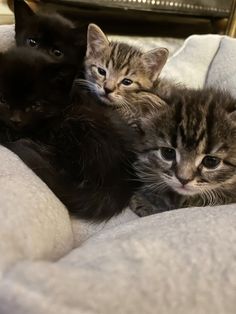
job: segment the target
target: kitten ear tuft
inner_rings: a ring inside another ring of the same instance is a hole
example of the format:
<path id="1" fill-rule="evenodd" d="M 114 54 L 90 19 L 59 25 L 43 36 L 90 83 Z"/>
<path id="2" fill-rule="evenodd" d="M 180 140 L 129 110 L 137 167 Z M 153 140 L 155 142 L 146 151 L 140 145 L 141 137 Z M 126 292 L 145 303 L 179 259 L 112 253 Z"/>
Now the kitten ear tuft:
<path id="1" fill-rule="evenodd" d="M 14 7 L 15 25 L 15 29 L 16 35 L 20 32 L 23 27 L 27 24 L 29 18 L 35 15 L 34 11 L 30 8 L 26 2 L 22 0 L 14 0 Z"/>
<path id="2" fill-rule="evenodd" d="M 109 42 L 106 36 L 98 26 L 94 24 L 89 24 L 87 34 L 87 48 L 86 57 L 93 56 L 100 56 L 104 53 L 104 49 L 107 49 L 109 46 Z"/>
<path id="3" fill-rule="evenodd" d="M 168 49 L 164 48 L 157 48 L 143 54 L 143 58 L 145 66 L 146 66 L 152 80 L 152 81 L 156 81 L 161 72 L 161 71 L 165 64 L 168 58 L 169 53 Z"/>

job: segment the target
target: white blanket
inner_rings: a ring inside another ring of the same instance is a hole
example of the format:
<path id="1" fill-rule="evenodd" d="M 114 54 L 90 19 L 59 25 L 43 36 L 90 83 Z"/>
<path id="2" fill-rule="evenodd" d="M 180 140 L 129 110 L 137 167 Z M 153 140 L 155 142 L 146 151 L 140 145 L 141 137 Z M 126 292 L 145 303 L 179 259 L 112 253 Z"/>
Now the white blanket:
<path id="1" fill-rule="evenodd" d="M 126 314 L 166 314 L 231 314 L 235 313 L 236 303 L 236 209 L 234 204 L 220 207 L 191 208 L 172 211 L 143 218 L 139 218 L 127 209 L 124 213 L 105 224 L 92 224 L 77 220 L 70 220 L 66 209 L 40 179 L 20 161 L 18 157 L 1 147 L 0 153 L 0 314 Z M 191 36 L 179 52 L 170 60 L 164 70 L 163 75 L 185 83 L 190 86 L 214 85 L 229 89 L 235 94 L 236 64 L 236 40 L 219 36 Z M 14 34 L 12 26 L 0 26 L 0 50 L 12 44 Z M 8 27 L 9 38 L 2 39 Z"/>

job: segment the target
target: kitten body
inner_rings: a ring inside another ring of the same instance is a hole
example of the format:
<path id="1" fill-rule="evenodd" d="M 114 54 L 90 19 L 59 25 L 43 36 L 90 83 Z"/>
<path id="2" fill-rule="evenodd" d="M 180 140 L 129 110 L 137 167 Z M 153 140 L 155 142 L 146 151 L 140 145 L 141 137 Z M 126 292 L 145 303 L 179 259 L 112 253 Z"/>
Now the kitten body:
<path id="1" fill-rule="evenodd" d="M 120 118 L 118 113 L 105 106 L 100 106 L 97 100 L 86 93 L 76 89 L 70 93 L 72 83 L 74 76 L 74 67 L 68 66 L 54 61 L 47 55 L 39 51 L 26 48 L 15 48 L 5 53 L 0 55 L 0 143 L 17 153 L 28 166 L 37 173 L 68 208 L 70 212 L 79 217 L 89 219 L 100 220 L 107 219 L 120 212 L 127 206 L 137 184 L 131 165 L 135 160 L 136 156 L 133 152 L 133 132 Z"/>
<path id="2" fill-rule="evenodd" d="M 143 52 L 139 49 L 130 45 L 120 42 L 110 42 L 100 28 L 94 24 L 90 24 L 88 28 L 87 43 L 87 49 L 85 61 L 85 81 L 79 81 L 78 83 L 85 86 L 97 96 L 103 103 L 116 109 L 127 119 L 133 120 L 134 116 L 138 118 L 142 113 L 143 108 L 148 102 L 154 104 L 162 101 L 156 94 L 147 93 L 152 90 L 167 59 L 168 55 L 168 50 L 164 48 L 158 48 L 147 52 Z M 154 100 L 150 101 L 151 96 Z"/>
<path id="3" fill-rule="evenodd" d="M 127 207 L 132 196 L 139 184 L 132 166 L 136 159 L 136 155 L 133 151 L 134 135 L 131 129 L 122 121 L 117 113 L 99 105 L 90 98 L 89 102 L 86 95 L 84 99 L 80 93 L 79 100 L 79 106 L 73 106 L 67 109 L 65 115 L 58 128 L 54 129 L 54 136 L 48 141 L 34 141 L 26 139 L 20 139 L 16 141 L 7 143 L 4 145 L 17 154 L 51 189 L 55 194 L 67 207 L 70 213 L 76 217 L 98 221 L 106 220 L 119 213 L 126 207 Z"/>
<path id="4" fill-rule="evenodd" d="M 63 122 L 59 131 L 56 137 L 56 148 L 60 147 L 61 153 L 58 154 L 60 161 L 73 184 L 76 192 L 68 201 L 70 209 L 74 208 L 73 213 L 85 218 L 104 219 L 110 218 L 112 215 L 120 213 L 128 204 L 134 192 L 138 188 L 139 184 L 132 166 L 136 159 L 136 155 L 134 151 L 135 133 L 127 126 L 116 112 L 110 110 L 110 108 L 100 106 L 95 98 L 90 97 L 89 100 L 87 94 L 81 95 L 80 91 L 78 99 L 76 96 L 74 101 L 80 103 L 71 107 L 66 118 Z"/>
<path id="5" fill-rule="evenodd" d="M 41 12 L 34 13 L 32 9 L 22 0 L 14 0 L 15 28 L 15 37 L 17 46 L 22 46 L 41 50 L 48 54 L 56 60 L 72 64 L 81 69 L 86 50 L 86 40 L 87 26 L 76 26 L 73 22 L 57 13 L 39 13 Z"/>
<path id="6" fill-rule="evenodd" d="M 180 89 L 176 88 L 164 99 L 166 103 L 158 113 L 143 119 L 142 126 L 145 134 L 143 144 L 136 167 L 140 179 L 144 184 L 141 191 L 132 202 L 134 211 L 141 215 L 182 207 L 214 205 L 236 202 L 236 101 L 229 93 L 210 89 L 198 90 Z M 145 206 L 149 202 L 151 206 Z"/>

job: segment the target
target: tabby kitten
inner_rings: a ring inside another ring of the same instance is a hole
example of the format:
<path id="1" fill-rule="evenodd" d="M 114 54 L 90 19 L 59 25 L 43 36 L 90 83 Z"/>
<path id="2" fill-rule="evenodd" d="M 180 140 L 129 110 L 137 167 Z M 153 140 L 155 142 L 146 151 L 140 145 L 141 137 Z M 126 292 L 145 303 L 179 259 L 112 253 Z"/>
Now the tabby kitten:
<path id="1" fill-rule="evenodd" d="M 160 211 L 182 207 L 213 205 L 232 203 L 236 201 L 236 99 L 232 98 L 229 93 L 210 89 L 197 90 L 179 89 L 173 89 L 172 93 L 165 99 L 167 104 L 161 108 L 158 113 L 143 119 L 142 124 L 145 139 L 136 167 L 139 177 L 144 183 L 144 187 L 132 203 L 133 208 L 140 216 Z"/>
<path id="2" fill-rule="evenodd" d="M 135 106 L 139 107 L 144 103 L 150 102 L 150 97 L 155 98 L 155 102 L 161 101 L 156 95 L 146 92 L 151 90 L 157 81 L 160 73 L 167 60 L 168 54 L 168 50 L 164 48 L 158 48 L 145 53 L 137 48 L 124 43 L 110 42 L 100 28 L 94 24 L 88 25 L 87 44 L 87 49 L 85 61 L 85 75 L 86 81 L 80 81 L 79 84 L 84 85 L 98 97 L 103 104 L 117 108 L 124 114 L 128 114 Z"/>
<path id="3" fill-rule="evenodd" d="M 73 64 L 80 67 L 82 65 L 86 50 L 86 42 L 87 26 L 77 26 L 70 20 L 56 13 L 52 13 L 48 14 L 44 13 L 34 13 L 30 7 L 22 0 L 14 0 L 15 28 L 15 37 L 17 46 L 26 46 L 30 48 L 42 50 L 57 60 Z"/>

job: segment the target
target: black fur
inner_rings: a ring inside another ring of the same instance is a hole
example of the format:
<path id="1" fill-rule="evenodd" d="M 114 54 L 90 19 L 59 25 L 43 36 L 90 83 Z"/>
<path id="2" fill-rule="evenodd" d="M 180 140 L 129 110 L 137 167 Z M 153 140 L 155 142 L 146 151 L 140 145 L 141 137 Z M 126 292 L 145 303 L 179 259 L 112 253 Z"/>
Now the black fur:
<path id="1" fill-rule="evenodd" d="M 58 60 L 75 65 L 80 70 L 82 66 L 84 56 L 86 52 L 87 32 L 87 25 L 75 25 L 68 19 L 56 13 L 39 13 L 41 12 L 34 13 L 30 7 L 22 0 L 14 0 L 15 28 L 15 37 L 17 46 L 24 46 L 31 47 L 29 40 L 32 39 L 38 44 L 31 48 L 40 49 Z M 58 50 L 63 54 L 60 55 L 55 54 Z"/>
<path id="2" fill-rule="evenodd" d="M 102 106 L 91 96 L 78 90 L 74 92 L 73 101 L 69 95 L 73 75 L 66 66 L 54 62 L 50 57 L 39 51 L 25 48 L 16 48 L 0 55 L 0 92 L 1 96 L 0 115 L 0 142 L 18 154 L 26 164 L 36 172 L 48 185 L 67 207 L 70 212 L 79 217 L 88 219 L 101 220 L 107 219 L 120 212 L 126 207 L 137 185 L 131 166 L 136 157 L 133 152 L 134 134 L 119 117 L 118 113 L 109 108 Z M 37 114 L 37 110 L 30 113 L 26 112 L 26 108 L 39 102 L 44 104 L 44 111 Z M 22 121 L 16 123 L 10 120 L 16 110 Z"/>
<path id="3" fill-rule="evenodd" d="M 0 120 L 11 129 L 15 130 L 19 133 L 24 133 L 27 135 L 32 136 L 35 131 L 38 133 L 44 130 L 48 123 L 52 123 L 53 119 L 62 113 L 62 111 L 70 104 L 70 94 L 71 88 L 76 72 L 74 66 L 57 63 L 42 52 L 25 48 L 13 48 L 7 52 L 0 54 Z"/>

